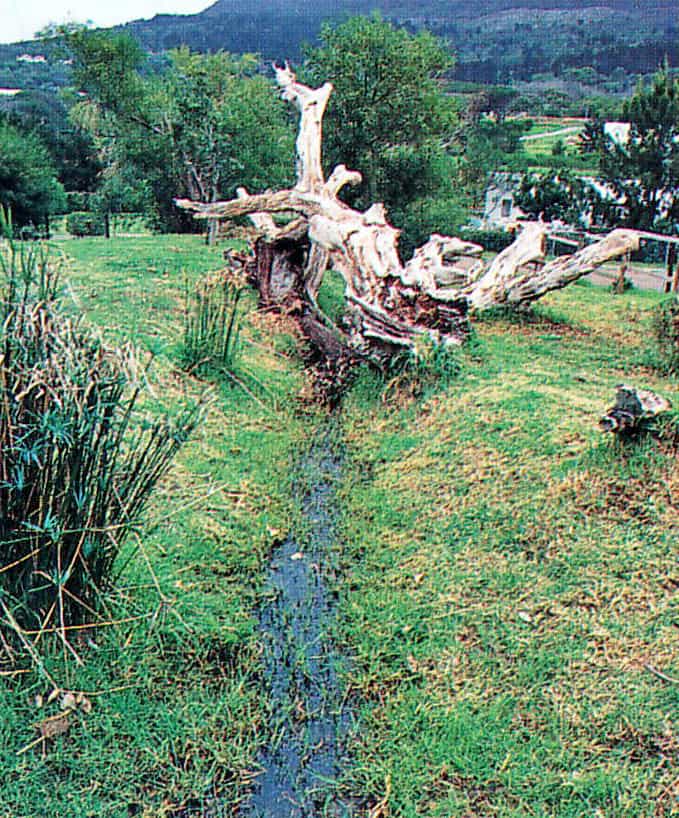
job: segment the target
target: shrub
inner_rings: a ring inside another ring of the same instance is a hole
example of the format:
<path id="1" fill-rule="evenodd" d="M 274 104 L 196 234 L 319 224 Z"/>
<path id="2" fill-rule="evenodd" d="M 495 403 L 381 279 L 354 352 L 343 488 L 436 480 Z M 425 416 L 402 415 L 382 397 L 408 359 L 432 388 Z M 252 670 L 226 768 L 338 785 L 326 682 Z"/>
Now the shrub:
<path id="1" fill-rule="evenodd" d="M 649 362 L 657 369 L 666 374 L 679 374 L 679 296 L 674 295 L 660 304 L 654 311 L 652 322 L 652 329 L 653 341 L 649 353 Z"/>
<path id="2" fill-rule="evenodd" d="M 509 231 L 488 229 L 465 228 L 460 235 L 466 240 L 481 245 L 485 250 L 495 252 L 500 252 L 510 245 L 514 241 L 515 235 Z"/>
<path id="3" fill-rule="evenodd" d="M 103 236 L 105 232 L 104 220 L 98 215 L 92 212 L 84 211 L 78 211 L 67 214 L 66 223 L 66 231 L 75 237 L 96 236 Z"/>
<path id="4" fill-rule="evenodd" d="M 92 198 L 94 194 L 86 191 L 70 191 L 66 193 L 66 201 L 67 213 L 72 213 L 80 211 L 88 211 Z"/>

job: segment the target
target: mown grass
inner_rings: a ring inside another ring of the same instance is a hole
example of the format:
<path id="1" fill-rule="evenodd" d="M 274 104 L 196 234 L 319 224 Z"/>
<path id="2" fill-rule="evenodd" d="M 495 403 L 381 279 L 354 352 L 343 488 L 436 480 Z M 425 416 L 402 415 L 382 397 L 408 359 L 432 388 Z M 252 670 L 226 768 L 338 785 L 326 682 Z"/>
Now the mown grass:
<path id="1" fill-rule="evenodd" d="M 267 382 L 267 394 L 255 401 L 235 385 L 198 381 L 178 369 L 185 281 L 222 266 L 222 249 L 206 249 L 198 236 L 68 240 L 61 245 L 71 258 L 69 284 L 73 299 L 109 340 L 131 339 L 157 355 L 150 386 L 159 402 L 171 408 L 210 389 L 216 394 L 204 426 L 187 445 L 157 491 L 145 524 L 118 564 L 123 571 L 119 592 L 111 602 L 113 626 L 83 633 L 76 643 L 86 666 L 64 665 L 61 655 L 48 659 L 48 669 L 62 688 L 84 692 L 92 705 L 91 712 L 78 711 L 68 732 L 38 744 L 36 726 L 60 712 L 59 698 L 47 704 L 51 686 L 33 671 L 0 678 L 0 769 L 0 814 L 9 818 L 202 815 L 207 808 L 232 810 L 246 790 L 265 731 L 256 627 L 253 617 L 265 563 L 274 540 L 287 530 L 294 512 L 288 483 L 289 461 L 305 431 L 294 411 L 295 397 L 302 384 L 301 368 L 285 351 L 293 346 L 284 324 L 273 331 L 264 318 L 251 314 L 245 323 L 239 364 Z"/>
<path id="2" fill-rule="evenodd" d="M 655 294 L 633 291 L 617 298 L 599 287 L 576 285 L 543 300 L 532 319 L 501 312 L 476 322 L 476 345 L 461 357 L 461 373 L 444 388 L 429 383 L 422 397 L 405 382 L 384 401 L 384 385 L 366 373 L 345 406 L 345 433 L 353 464 L 344 488 L 346 553 L 341 630 L 354 661 L 349 683 L 360 714 L 355 769 L 347 773 L 346 785 L 381 816 L 611 818 L 676 815 L 679 685 L 659 678 L 649 667 L 679 678 L 676 547 L 679 536 L 679 470 L 677 450 L 654 438 L 622 447 L 598 431 L 597 422 L 621 381 L 652 387 L 676 401 L 678 380 L 663 379 L 641 365 Z"/>
<path id="3" fill-rule="evenodd" d="M 636 446 L 615 446 L 595 425 L 621 380 L 655 388 L 676 401 L 677 383 L 644 367 L 650 312 L 659 296 L 633 290 L 615 298 L 605 289 L 576 285 L 547 298 L 529 318 L 502 311 L 477 321 L 474 342 L 441 364 L 442 380 L 419 368 L 387 382 L 364 372 L 346 400 L 343 419 L 347 455 L 343 499 L 345 551 L 340 582 L 341 618 L 338 637 L 352 657 L 344 677 L 361 722 L 352 740 L 355 763 L 343 782 L 371 816 L 614 818 L 671 816 L 679 750 L 676 721 L 679 687 L 647 669 L 678 678 L 676 592 L 679 479 L 676 450 L 652 437 Z M 152 386 L 159 401 L 172 405 L 212 387 L 216 398 L 205 425 L 164 480 L 123 571 L 121 590 L 111 606 L 123 622 L 84 635 L 77 646 L 87 660 L 84 668 L 49 661 L 63 687 L 84 692 L 92 704 L 63 735 L 36 745 L 36 724 L 59 711 L 59 700 L 44 704 L 50 687 L 34 672 L 0 678 L 0 816 L 9 818 L 129 816 L 176 818 L 237 813 L 268 731 L 254 611 L 271 544 L 289 529 L 295 512 L 289 482 L 290 458 L 315 428 L 316 418 L 297 415 L 295 398 L 304 380 L 287 323 L 248 312 L 238 365 L 267 386 L 255 401 L 234 383 L 198 381 L 179 369 L 185 281 L 222 266 L 221 249 L 206 248 L 198 236 L 64 241 L 72 260 L 71 292 L 82 309 L 114 342 L 131 337 L 157 355 Z M 330 278 L 321 296 L 328 309 L 341 309 L 339 283 Z"/>

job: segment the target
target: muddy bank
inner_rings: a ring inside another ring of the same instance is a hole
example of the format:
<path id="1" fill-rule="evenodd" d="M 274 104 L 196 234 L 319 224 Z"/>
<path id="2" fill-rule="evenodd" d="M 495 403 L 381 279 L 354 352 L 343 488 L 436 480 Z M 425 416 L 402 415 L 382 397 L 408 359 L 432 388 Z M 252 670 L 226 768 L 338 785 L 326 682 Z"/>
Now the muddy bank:
<path id="1" fill-rule="evenodd" d="M 271 714 L 269 743 L 259 760 L 262 770 L 255 783 L 251 800 L 244 813 L 251 818 L 348 818 L 352 812 L 337 794 L 336 782 L 340 772 L 346 766 L 345 741 L 352 720 L 338 678 L 343 660 L 333 641 L 335 602 L 329 589 L 332 584 L 338 519 L 336 491 L 342 464 L 341 454 L 333 441 L 333 427 L 328 425 L 318 436 L 296 466 L 295 492 L 301 502 L 300 530 L 293 533 L 274 550 L 267 580 L 267 597 L 259 612 L 267 692 Z"/>

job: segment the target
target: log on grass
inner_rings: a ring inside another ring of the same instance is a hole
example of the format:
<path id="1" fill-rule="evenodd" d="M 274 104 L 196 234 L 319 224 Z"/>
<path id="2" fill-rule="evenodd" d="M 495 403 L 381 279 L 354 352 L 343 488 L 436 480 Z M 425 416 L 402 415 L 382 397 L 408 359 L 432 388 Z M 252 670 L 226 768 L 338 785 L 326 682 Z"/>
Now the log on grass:
<path id="1" fill-rule="evenodd" d="M 649 422 L 671 409 L 670 401 L 649 390 L 640 389 L 626 384 L 621 384 L 616 387 L 617 391 L 614 405 L 610 407 L 599 423 L 602 430 L 619 434 L 629 434 L 637 431 Z"/>

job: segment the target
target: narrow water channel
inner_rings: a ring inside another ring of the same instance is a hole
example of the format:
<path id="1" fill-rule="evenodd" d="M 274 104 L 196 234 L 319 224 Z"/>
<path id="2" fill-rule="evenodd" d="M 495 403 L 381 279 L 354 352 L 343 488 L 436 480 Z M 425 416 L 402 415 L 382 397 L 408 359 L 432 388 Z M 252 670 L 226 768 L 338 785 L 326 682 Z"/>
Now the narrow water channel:
<path id="1" fill-rule="evenodd" d="M 350 721 L 339 679 L 339 671 L 342 659 L 333 641 L 335 605 L 328 583 L 332 580 L 337 534 L 337 488 L 341 467 L 341 457 L 333 443 L 332 426 L 322 432 L 297 465 L 295 491 L 301 499 L 301 525 L 273 553 L 268 575 L 266 600 L 258 615 L 263 644 L 265 672 L 271 714 L 270 741 L 259 760 L 263 771 L 257 778 L 247 814 L 249 818 L 348 818 L 352 812 L 339 798 L 335 783 L 345 764 L 344 747 Z"/>

